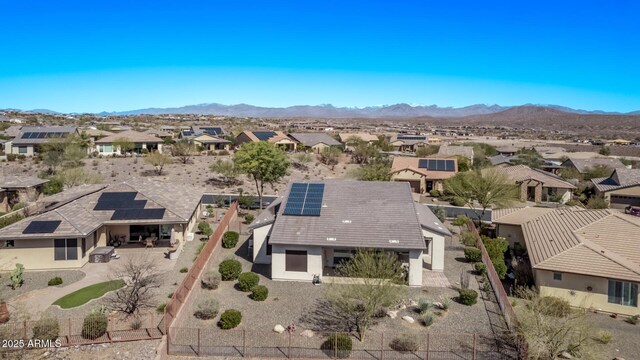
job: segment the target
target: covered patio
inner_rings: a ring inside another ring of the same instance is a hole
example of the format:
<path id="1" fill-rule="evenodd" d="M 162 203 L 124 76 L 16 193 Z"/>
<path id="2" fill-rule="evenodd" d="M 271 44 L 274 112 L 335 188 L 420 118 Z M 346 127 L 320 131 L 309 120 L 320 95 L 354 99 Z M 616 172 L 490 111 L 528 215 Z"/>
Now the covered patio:
<path id="1" fill-rule="evenodd" d="M 177 236 L 177 232 L 182 232 L 182 224 L 131 224 L 127 225 L 110 225 L 106 226 L 107 245 L 111 246 L 125 248 L 138 248 L 173 247 L 180 241 Z"/>

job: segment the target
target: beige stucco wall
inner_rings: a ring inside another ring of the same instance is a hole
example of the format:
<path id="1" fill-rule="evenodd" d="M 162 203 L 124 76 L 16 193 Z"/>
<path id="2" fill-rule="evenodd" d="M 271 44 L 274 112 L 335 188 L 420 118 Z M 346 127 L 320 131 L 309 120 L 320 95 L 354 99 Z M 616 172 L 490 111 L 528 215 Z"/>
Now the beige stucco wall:
<path id="1" fill-rule="evenodd" d="M 309 246 L 277 245 L 272 245 L 272 260 L 271 267 L 272 271 L 271 276 L 273 280 L 293 280 L 312 281 L 314 273 L 322 277 L 323 264 L 322 261 L 322 248 L 320 247 Z M 286 258 L 285 251 L 288 250 L 302 250 L 307 251 L 307 272 L 298 272 L 286 271 Z"/>
<path id="2" fill-rule="evenodd" d="M 517 242 L 524 247 L 526 246 L 521 226 L 517 225 L 497 224 L 497 236 L 505 238 L 509 242 L 509 246 L 512 247 Z"/>
<path id="3" fill-rule="evenodd" d="M 271 264 L 271 255 L 267 255 L 267 248 L 266 239 L 273 225 L 274 224 L 267 224 L 269 225 L 262 226 L 253 230 L 253 262 L 259 264 Z"/>
<path id="4" fill-rule="evenodd" d="M 18 148 L 23 146 L 12 145 L 11 148 L 11 153 L 14 154 L 19 155 L 32 156 L 35 154 L 34 147 L 33 145 L 24 145 L 24 147 L 26 147 L 27 152 L 22 154 L 21 155 Z"/>
<path id="5" fill-rule="evenodd" d="M 312 147 L 313 151 L 316 153 L 320 153 L 324 151 L 326 149 L 331 147 L 323 143 L 320 143 L 313 146 Z"/>
<path id="6" fill-rule="evenodd" d="M 416 287 L 422 286 L 423 264 L 423 254 L 422 250 L 411 250 L 409 253 L 409 271 L 408 282 L 409 286 Z"/>
<path id="7" fill-rule="evenodd" d="M 86 238 L 86 252 L 84 257 L 82 257 L 82 238 L 77 238 L 77 260 L 60 260 L 56 261 L 54 258 L 54 239 L 33 239 L 15 240 L 13 248 L 2 248 L 0 251 L 0 270 L 12 270 L 17 263 L 21 263 L 28 270 L 41 270 L 54 269 L 79 268 L 88 262 L 90 253 L 94 250 L 92 234 Z"/>
<path id="8" fill-rule="evenodd" d="M 608 303 L 608 279 L 597 277 L 566 273 L 562 273 L 562 280 L 553 280 L 553 272 L 542 270 L 535 270 L 536 284 L 540 292 L 541 296 L 553 296 L 565 299 L 573 306 L 588 309 L 592 308 L 601 311 L 619 314 L 630 315 L 640 314 L 640 308 Z M 593 289 L 590 291 L 586 290 L 589 285 Z"/>
<path id="9" fill-rule="evenodd" d="M 436 234 L 422 228 L 423 238 L 433 238 L 429 245 L 428 254 L 425 253 L 423 256 L 423 260 L 429 264 L 429 269 L 433 271 L 437 271 L 442 272 L 444 269 L 445 240 L 444 236 Z"/>
<path id="10" fill-rule="evenodd" d="M 611 204 L 611 195 L 628 196 L 640 197 L 640 186 L 634 186 L 636 187 L 631 187 L 612 191 L 606 192 L 598 192 L 596 189 L 596 194 L 598 195 L 602 195 L 607 202 Z"/>

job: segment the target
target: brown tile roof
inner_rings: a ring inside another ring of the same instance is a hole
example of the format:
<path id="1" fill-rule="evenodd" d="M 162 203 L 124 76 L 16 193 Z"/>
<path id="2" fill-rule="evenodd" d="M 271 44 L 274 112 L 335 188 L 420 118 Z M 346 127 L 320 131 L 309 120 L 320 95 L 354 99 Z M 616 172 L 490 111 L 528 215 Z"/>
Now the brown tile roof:
<path id="1" fill-rule="evenodd" d="M 140 132 L 132 130 L 128 130 L 105 137 L 101 139 L 95 140 L 96 144 L 110 144 L 116 141 L 121 138 L 125 138 L 135 143 L 162 143 L 163 141 L 157 137 L 153 135 Z"/>
<path id="2" fill-rule="evenodd" d="M 9 175 L 0 175 L 0 188 L 27 188 L 36 186 L 44 184 L 50 181 L 33 176 Z"/>
<path id="3" fill-rule="evenodd" d="M 367 142 L 369 142 L 378 141 L 378 137 L 375 135 L 370 134 L 366 133 L 340 133 L 339 136 L 341 142 L 344 143 L 348 141 L 349 139 L 354 138 L 359 138 Z"/>
<path id="4" fill-rule="evenodd" d="M 419 168 L 419 161 L 421 158 L 401 156 L 397 156 L 393 158 L 391 173 L 396 173 L 404 170 L 408 170 L 424 176 L 430 179 L 447 179 L 453 176 L 457 173 L 457 159 L 452 159 L 455 163 L 456 171 L 452 172 L 444 171 L 430 171 L 423 168 Z"/>
<path id="5" fill-rule="evenodd" d="M 439 147 L 438 154 L 440 156 L 463 156 L 473 160 L 474 155 L 474 151 L 472 147 L 468 146 L 452 146 L 444 145 Z"/>
<path id="6" fill-rule="evenodd" d="M 576 168 L 579 173 L 584 173 L 591 167 L 598 165 L 607 166 L 613 169 L 622 168 L 627 168 L 619 159 L 611 158 L 574 158 L 569 155 L 569 159 L 562 163 L 563 166 L 572 165 Z"/>
<path id="7" fill-rule="evenodd" d="M 536 207 L 524 207 L 522 208 L 509 208 L 492 210 L 492 221 L 493 223 L 509 225 L 520 225 L 537 217 L 553 211 L 553 208 Z"/>
<path id="8" fill-rule="evenodd" d="M 541 182 L 543 187 L 549 187 L 571 189 L 575 188 L 575 186 L 556 175 L 545 171 L 531 168 L 525 165 L 516 165 L 500 168 L 491 168 L 503 173 L 510 179 L 516 183 L 518 183 L 529 180 L 533 180 Z"/>
<path id="9" fill-rule="evenodd" d="M 608 178 L 596 178 L 591 180 L 595 187 L 601 192 L 611 191 L 634 186 L 640 186 L 640 169 L 617 168 Z"/>

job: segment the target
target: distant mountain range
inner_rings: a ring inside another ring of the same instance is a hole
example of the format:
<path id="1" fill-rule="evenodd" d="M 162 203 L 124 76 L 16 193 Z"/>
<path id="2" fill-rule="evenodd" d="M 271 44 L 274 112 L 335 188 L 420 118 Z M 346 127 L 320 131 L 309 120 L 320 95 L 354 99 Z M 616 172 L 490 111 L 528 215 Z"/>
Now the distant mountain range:
<path id="1" fill-rule="evenodd" d="M 283 118 L 411 118 L 427 116 L 432 117 L 463 117 L 473 115 L 483 115 L 492 114 L 519 107 L 538 107 L 576 114 L 598 114 L 621 115 L 623 113 L 613 112 L 580 110 L 556 105 L 536 105 L 528 104 L 512 107 L 507 106 L 479 104 L 456 108 L 452 107 L 440 107 L 436 105 L 424 106 L 420 105 L 414 106 L 404 103 L 380 106 L 372 106 L 360 108 L 354 107 L 335 107 L 331 105 L 302 105 L 287 107 L 262 107 L 245 104 L 229 105 L 213 103 L 191 105 L 174 108 L 151 108 L 118 112 L 103 112 L 99 115 L 174 114 L 199 114 L 244 117 Z M 624 114 L 627 115 L 640 114 L 640 111 Z"/>
<path id="2" fill-rule="evenodd" d="M 197 114 L 242 117 L 277 118 L 411 118 L 424 117 L 449 118 L 496 114 L 511 109 L 529 109 L 534 108 L 542 110 L 546 109 L 566 113 L 584 115 L 640 115 L 640 111 L 626 113 L 601 111 L 597 110 L 591 111 L 577 109 L 556 105 L 543 105 L 527 104 L 519 106 L 507 106 L 478 104 L 462 107 L 440 107 L 436 105 L 425 106 L 421 105 L 414 106 L 404 103 L 389 105 L 364 107 L 360 108 L 354 107 L 336 107 L 332 105 L 301 105 L 286 107 L 262 107 L 245 104 L 229 105 L 214 103 L 201 104 L 170 108 L 152 108 L 115 112 L 102 112 L 97 115 L 130 115 L 147 114 L 151 115 L 170 114 Z M 60 114 L 54 111 L 45 109 L 35 109 L 30 112 L 53 114 Z"/>

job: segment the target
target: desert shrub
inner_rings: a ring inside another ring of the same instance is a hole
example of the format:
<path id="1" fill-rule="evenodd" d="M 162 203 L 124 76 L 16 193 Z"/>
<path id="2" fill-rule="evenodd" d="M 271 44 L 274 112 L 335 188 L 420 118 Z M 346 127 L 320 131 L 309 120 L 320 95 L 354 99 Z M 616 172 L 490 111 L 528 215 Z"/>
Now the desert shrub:
<path id="1" fill-rule="evenodd" d="M 470 306 L 477 303 L 478 294 L 475 290 L 471 289 L 459 289 L 459 297 L 460 303 L 466 305 Z"/>
<path id="2" fill-rule="evenodd" d="M 338 358 L 345 358 L 349 357 L 351 351 L 353 346 L 352 338 L 348 334 L 344 333 L 332 333 L 328 338 L 321 346 L 321 349 L 329 351 L 331 356 L 334 356 L 334 352 Z"/>
<path id="3" fill-rule="evenodd" d="M 43 318 L 37 321 L 33 327 L 33 338 L 43 340 L 57 340 L 59 333 L 59 323 L 57 319 L 49 317 Z"/>
<path id="4" fill-rule="evenodd" d="M 229 151 L 225 150 L 222 150 L 218 152 L 218 155 L 221 156 L 226 156 L 230 155 Z"/>
<path id="5" fill-rule="evenodd" d="M 418 341 L 415 336 L 407 335 L 403 335 L 395 338 L 389 343 L 389 347 L 396 351 L 401 352 L 414 352 L 418 351 L 419 347 Z"/>
<path id="6" fill-rule="evenodd" d="M 16 211 L 22 209 L 26 207 L 26 204 L 22 202 L 20 202 L 16 204 L 11 208 L 11 211 Z"/>
<path id="7" fill-rule="evenodd" d="M 430 313 L 425 313 L 421 315 L 420 322 L 421 322 L 423 326 L 428 327 L 432 325 L 434 321 L 434 318 L 432 314 Z"/>
<path id="8" fill-rule="evenodd" d="M 539 298 L 539 309 L 544 315 L 563 318 L 567 316 L 571 312 L 571 308 L 569 302 L 565 300 L 558 297 L 548 296 Z"/>
<path id="9" fill-rule="evenodd" d="M 188 272 L 188 268 L 187 267 L 183 267 L 178 271 L 181 273 L 186 273 Z"/>
<path id="10" fill-rule="evenodd" d="M 239 233 L 234 231 L 228 231 L 223 234 L 222 244 L 223 248 L 231 248 L 235 247 L 238 242 L 239 238 Z"/>
<path id="11" fill-rule="evenodd" d="M 237 327 L 241 323 L 242 317 L 241 312 L 237 310 L 233 309 L 229 309 L 222 313 L 219 323 L 219 326 L 223 329 L 231 329 Z"/>
<path id="12" fill-rule="evenodd" d="M 256 273 L 250 272 L 244 272 L 246 273 L 241 273 L 238 277 L 238 286 L 241 291 L 248 292 L 255 286 L 258 285 L 259 281 L 259 277 Z"/>
<path id="13" fill-rule="evenodd" d="M 611 332 L 607 331 L 599 331 L 595 339 L 600 343 L 602 344 L 606 344 L 610 343 L 613 339 L 613 335 Z"/>
<path id="14" fill-rule="evenodd" d="M 234 280 L 238 278 L 242 271 L 242 267 L 240 262 L 236 260 L 232 259 L 228 259 L 221 262 L 218 270 L 220 274 L 223 281 L 230 281 Z"/>
<path id="15" fill-rule="evenodd" d="M 384 307 L 380 307 L 374 311 L 373 316 L 375 318 L 383 318 L 387 316 L 387 314 L 386 316 L 388 310 Z"/>
<path id="16" fill-rule="evenodd" d="M 419 313 L 423 314 L 430 310 L 433 306 L 432 301 L 431 303 L 428 299 L 422 298 L 420 299 L 419 299 L 417 307 Z"/>
<path id="17" fill-rule="evenodd" d="M 454 221 L 453 220 L 452 225 L 457 226 L 462 226 L 466 225 L 469 219 L 464 215 L 458 215 Z"/>
<path id="18" fill-rule="evenodd" d="M 17 154 L 7 154 L 7 161 L 12 162 L 16 160 L 17 158 Z"/>
<path id="19" fill-rule="evenodd" d="M 12 289 L 16 289 L 22 286 L 22 285 L 24 281 L 23 275 L 24 277 L 24 267 L 21 263 L 17 263 L 14 270 L 12 271 L 10 276 Z"/>
<path id="20" fill-rule="evenodd" d="M 455 206 L 461 207 L 466 205 L 466 201 L 462 198 L 458 197 L 454 197 L 451 202 L 452 205 Z"/>
<path id="21" fill-rule="evenodd" d="M 201 284 L 202 288 L 206 289 L 213 290 L 217 289 L 220 283 L 221 279 L 221 275 L 216 271 L 212 269 L 203 274 L 201 281 Z"/>
<path id="22" fill-rule="evenodd" d="M 91 339 L 91 340 L 99 338 L 105 334 L 107 330 L 108 323 L 108 319 L 104 314 L 97 312 L 91 314 L 84 318 L 81 336 L 85 339 Z"/>
<path id="23" fill-rule="evenodd" d="M 63 281 L 61 277 L 54 277 L 48 281 L 48 286 L 53 286 L 60 285 L 64 282 Z"/>
<path id="24" fill-rule="evenodd" d="M 487 265 L 481 262 L 477 262 L 474 264 L 474 268 L 476 272 L 480 275 L 483 275 L 487 273 Z"/>
<path id="25" fill-rule="evenodd" d="M 482 256 L 481 252 L 478 248 L 471 246 L 469 246 L 465 248 L 464 252 L 466 261 L 473 263 L 480 262 L 482 261 Z"/>
<path id="26" fill-rule="evenodd" d="M 130 327 L 131 330 L 137 330 L 141 328 L 142 326 L 142 322 L 138 317 L 131 322 Z"/>
<path id="27" fill-rule="evenodd" d="M 263 301 L 267 299 L 268 295 L 268 289 L 266 286 L 260 285 L 255 285 L 251 290 L 251 299 L 252 299 L 256 301 Z"/>
<path id="28" fill-rule="evenodd" d="M 211 228 L 209 223 L 205 221 L 201 221 L 198 225 L 198 230 L 204 235 L 208 237 L 212 235 L 213 231 Z"/>
<path id="29" fill-rule="evenodd" d="M 206 299 L 199 302 L 195 311 L 194 314 L 195 317 L 203 320 L 207 320 L 212 319 L 216 317 L 219 311 L 219 302 L 214 299 Z"/>
<path id="30" fill-rule="evenodd" d="M 505 262 L 504 255 L 508 248 L 508 243 L 505 239 L 501 237 L 495 238 L 490 238 L 486 236 L 481 236 L 482 241 L 486 249 L 488 255 L 500 279 L 504 279 L 506 275 L 507 271 L 507 267 Z"/>
<path id="31" fill-rule="evenodd" d="M 429 191 L 430 196 L 435 197 L 439 197 L 441 196 L 441 192 L 440 191 L 436 189 L 433 189 Z"/>
<path id="32" fill-rule="evenodd" d="M 46 195 L 52 195 L 63 191 L 64 189 L 64 184 L 62 180 L 58 177 L 51 177 L 48 183 L 43 184 L 43 193 Z"/>
<path id="33" fill-rule="evenodd" d="M 470 246 L 475 247 L 476 243 L 476 239 L 474 235 L 469 231 L 463 231 L 460 236 L 461 240 L 462 243 L 466 246 Z"/>
<path id="34" fill-rule="evenodd" d="M 160 314 L 164 314 L 165 310 L 167 304 L 166 303 L 162 303 L 156 307 L 156 312 Z"/>
<path id="35" fill-rule="evenodd" d="M 629 317 L 625 318 L 625 320 L 624 321 L 628 323 L 633 325 L 637 325 L 640 321 L 640 315 L 636 315 Z"/>
<path id="36" fill-rule="evenodd" d="M 254 221 L 255 217 L 255 216 L 251 214 L 248 214 L 244 216 L 245 223 L 248 224 L 249 224 Z"/>

